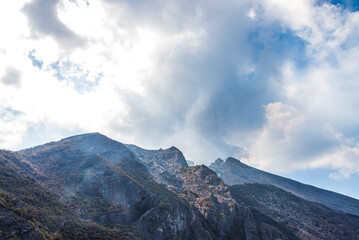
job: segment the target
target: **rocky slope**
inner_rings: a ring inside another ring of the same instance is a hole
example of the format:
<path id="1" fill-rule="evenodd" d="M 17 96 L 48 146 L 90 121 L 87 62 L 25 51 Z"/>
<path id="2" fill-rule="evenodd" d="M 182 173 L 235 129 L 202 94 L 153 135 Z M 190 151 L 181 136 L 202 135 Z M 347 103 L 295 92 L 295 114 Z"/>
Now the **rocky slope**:
<path id="1" fill-rule="evenodd" d="M 271 185 L 257 184 L 245 184 L 241 185 L 236 185 L 229 187 L 234 199 L 250 207 L 254 217 L 258 222 L 264 216 L 270 218 L 279 225 L 288 229 L 297 237 L 301 239 L 358 239 L 359 230 L 358 226 L 359 217 L 355 215 L 347 214 L 339 211 L 335 211 L 320 204 L 302 199 L 290 193 Z"/>
<path id="2" fill-rule="evenodd" d="M 0 151 L 0 239 L 359 239 L 359 217 L 343 213 L 297 197 L 273 186 L 259 185 L 249 185 L 227 186 L 216 173 L 204 165 L 189 167 L 182 153 L 175 147 L 157 150 L 146 150 L 133 145 L 125 145 L 100 134 L 96 133 L 76 136 L 18 152 Z"/>
<path id="3" fill-rule="evenodd" d="M 297 196 L 307 200 L 320 203 L 330 208 L 352 214 L 359 215 L 359 200 L 348 197 L 337 193 L 314 187 L 309 185 L 303 184 L 293 180 L 262 171 L 247 165 L 234 158 L 229 157 L 225 162 L 221 159 L 218 159 L 209 166 L 212 169 L 221 177 L 226 184 L 231 185 L 251 183 L 269 184 L 290 192 Z"/>
<path id="4" fill-rule="evenodd" d="M 101 226 L 80 216 L 80 210 L 79 206 L 84 203 L 71 204 L 71 201 L 65 201 L 61 193 L 48 189 L 45 185 L 54 185 L 46 183 L 47 174 L 41 172 L 19 154 L 6 151 L 0 151 L 0 239 L 87 239 L 86 235 L 92 236 L 92 239 L 139 239 L 133 235 L 132 229 L 110 229 Z"/>

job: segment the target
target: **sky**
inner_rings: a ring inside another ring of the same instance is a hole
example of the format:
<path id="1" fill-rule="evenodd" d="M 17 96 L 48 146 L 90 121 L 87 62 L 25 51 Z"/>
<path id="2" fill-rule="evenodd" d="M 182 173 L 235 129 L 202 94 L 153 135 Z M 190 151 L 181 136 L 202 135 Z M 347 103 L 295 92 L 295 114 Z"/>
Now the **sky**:
<path id="1" fill-rule="evenodd" d="M 233 156 L 252 166 L 310 184 L 342 193 L 359 199 L 359 6 L 356 0 L 292 0 L 207 0 L 151 0 L 16 0 L 0 2 L 0 148 L 16 150 L 87 132 L 98 132 L 124 143 L 132 143 L 145 148 L 155 149 L 176 146 L 191 160 L 198 164 L 209 164 L 218 157 Z"/>

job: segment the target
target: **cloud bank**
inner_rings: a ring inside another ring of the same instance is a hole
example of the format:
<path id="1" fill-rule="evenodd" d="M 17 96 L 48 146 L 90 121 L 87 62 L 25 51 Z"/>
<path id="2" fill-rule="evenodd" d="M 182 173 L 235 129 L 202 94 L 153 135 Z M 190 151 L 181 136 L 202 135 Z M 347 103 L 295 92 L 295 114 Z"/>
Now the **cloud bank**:
<path id="1" fill-rule="evenodd" d="M 81 132 L 98 131 L 118 140 L 150 148 L 178 146 L 188 158 L 198 163 L 208 163 L 219 157 L 234 155 L 263 169 L 284 173 L 300 169 L 326 168 L 332 170 L 331 178 L 347 178 L 359 174 L 359 114 L 359 72 L 358 68 L 359 50 L 359 12 L 354 1 L 323 1 L 305 0 L 288 2 L 283 0 L 227 1 L 120 1 L 110 0 L 96 1 L 35 0 L 23 2 L 0 3 L 0 27 L 4 36 L 0 41 L 0 147 L 14 149 L 30 146 Z"/>

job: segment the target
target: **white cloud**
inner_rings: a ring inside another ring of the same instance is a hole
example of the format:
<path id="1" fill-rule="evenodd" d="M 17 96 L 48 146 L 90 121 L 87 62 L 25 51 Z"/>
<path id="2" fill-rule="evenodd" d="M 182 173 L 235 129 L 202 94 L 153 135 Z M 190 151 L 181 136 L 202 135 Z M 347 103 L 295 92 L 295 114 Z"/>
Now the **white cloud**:
<path id="1" fill-rule="evenodd" d="M 169 50 L 175 52 L 177 47 L 184 44 L 188 46 L 198 44 L 198 33 L 186 29 L 182 32 L 174 32 L 169 35 L 162 32 L 158 29 L 140 25 L 133 29 L 129 29 L 124 25 L 118 24 L 117 13 L 109 11 L 109 7 L 105 3 L 95 2 L 88 6 L 85 2 L 81 1 L 77 4 L 67 1 L 53 1 L 49 4 L 43 4 L 38 0 L 20 4 L 8 4 L 0 9 L 7 9 L 2 16 L 1 22 L 6 33 L 0 43 L 2 63 L 8 63 L 0 66 L 2 83 L 8 85 L 0 87 L 0 100 L 1 106 L 13 108 L 23 113 L 22 117 L 14 117 L 11 121 L 19 124 L 10 124 L 8 120 L 0 136 L 4 140 L 0 145 L 4 147 L 15 148 L 21 145 L 21 138 L 29 127 L 35 127 L 42 123 L 68 129 L 83 129 L 83 131 L 99 131 L 110 134 L 107 122 L 116 116 L 116 122 L 128 127 L 130 123 L 124 123 L 128 110 L 123 96 L 130 92 L 135 92 L 144 95 L 146 90 L 145 86 L 151 83 L 144 83 L 155 71 L 162 70 L 158 57 Z M 68 43 L 64 39 L 63 34 L 77 36 L 83 40 L 83 46 L 67 51 Z M 28 57 L 30 52 L 37 61 L 42 63 L 42 69 L 32 66 L 32 60 Z M 78 89 L 80 80 L 93 85 L 90 89 Z M 12 80 L 15 85 L 19 85 L 19 76 L 23 76 L 21 87 L 15 90 L 9 87 Z M 11 135 L 18 135 L 18 141 L 5 141 Z M 47 19 L 48 10 L 53 15 L 51 19 Z M 6 24 L 10 19 L 14 24 Z M 120 133 L 120 136 L 131 137 Z M 23 13 L 27 14 L 27 20 Z"/>
<path id="2" fill-rule="evenodd" d="M 332 177 L 339 178 L 340 176 L 347 177 L 354 173 L 359 173 L 358 162 L 359 153 L 358 149 L 359 143 L 354 139 L 348 138 L 338 131 L 328 122 L 316 122 L 318 119 L 307 118 L 296 108 L 290 105 L 278 102 L 265 105 L 267 122 L 263 129 L 256 134 L 249 150 L 251 154 L 246 161 L 256 164 L 262 168 L 278 172 L 285 172 L 292 171 L 296 169 L 321 168 L 338 169 L 338 172 L 332 174 Z"/>
<path id="3" fill-rule="evenodd" d="M 314 0 L 293 1 L 269 0 L 216 2 L 155 0 L 151 2 L 109 1 L 71 1 L 59 0 L 44 4 L 43 0 L 0 2 L 0 28 L 4 33 L 0 39 L 0 147 L 15 149 L 24 145 L 21 141 L 34 131 L 44 131 L 42 126 L 51 126 L 62 137 L 72 133 L 98 131 L 120 140 L 150 147 L 178 146 L 194 161 L 207 163 L 218 157 L 247 151 L 250 163 L 278 171 L 326 167 L 338 170 L 332 177 L 347 176 L 358 171 L 357 150 L 358 102 L 359 82 L 358 61 L 359 57 L 358 38 L 359 14 L 328 4 L 317 5 Z M 21 113 L 12 116 L 6 108 Z M 10 79 L 17 79 L 12 86 Z"/>

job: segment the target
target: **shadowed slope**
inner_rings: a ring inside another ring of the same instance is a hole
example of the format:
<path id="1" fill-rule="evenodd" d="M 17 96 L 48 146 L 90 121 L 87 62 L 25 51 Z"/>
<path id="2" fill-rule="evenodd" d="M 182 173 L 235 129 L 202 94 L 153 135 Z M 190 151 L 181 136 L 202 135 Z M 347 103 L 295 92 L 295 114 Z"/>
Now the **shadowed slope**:
<path id="1" fill-rule="evenodd" d="M 359 200 L 333 192 L 318 188 L 309 185 L 303 184 L 293 180 L 262 171 L 244 164 L 238 160 L 233 158 L 229 158 L 225 161 L 218 159 L 208 167 L 212 168 L 221 177 L 226 184 L 231 185 L 250 183 L 270 184 L 292 193 L 302 198 L 320 203 L 330 208 L 353 214 L 359 215 Z"/>
<path id="2" fill-rule="evenodd" d="M 344 239 L 359 239 L 359 216 L 344 213 L 339 211 L 335 211 L 320 204 L 302 199 L 290 193 L 271 185 L 255 184 L 243 184 L 229 187 L 234 199 L 249 207 L 252 211 L 254 217 L 257 221 L 262 222 L 261 218 L 264 216 L 272 218 L 277 224 L 291 230 L 295 235 L 301 239 L 331 239 L 335 240 Z"/>

